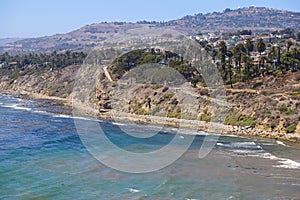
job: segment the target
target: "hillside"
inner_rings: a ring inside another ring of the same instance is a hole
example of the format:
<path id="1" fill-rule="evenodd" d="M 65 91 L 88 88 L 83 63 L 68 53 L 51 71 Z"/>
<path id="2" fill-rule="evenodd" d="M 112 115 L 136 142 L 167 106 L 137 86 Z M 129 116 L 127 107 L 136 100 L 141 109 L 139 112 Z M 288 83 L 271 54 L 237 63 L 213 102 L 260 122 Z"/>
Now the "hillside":
<path id="1" fill-rule="evenodd" d="M 115 111 L 137 115 L 139 120 L 145 116 L 169 117 L 175 120 L 180 118 L 190 120 L 202 121 L 202 123 L 219 120 L 218 113 L 213 111 L 219 102 L 212 95 L 210 89 L 203 84 L 202 74 L 197 72 L 196 68 L 189 62 L 175 53 L 158 49 L 140 49 L 122 55 L 116 59 L 101 72 L 95 91 L 89 93 L 88 100 L 92 99 L 99 113 L 99 117 L 106 117 Z M 242 126 L 244 128 L 232 129 L 226 133 L 245 134 L 286 139 L 294 133 L 300 133 L 300 98 L 299 93 L 300 69 L 293 70 L 287 66 L 287 68 L 269 69 L 267 74 L 263 68 L 258 72 L 253 71 L 250 79 L 233 83 L 232 88 L 229 84 L 225 85 L 225 97 L 228 104 L 224 123 L 236 127 Z M 34 56 L 29 66 L 16 65 L 1 69 L 0 84 L 0 91 L 4 92 L 40 96 L 57 97 L 65 99 L 74 99 L 74 90 L 75 76 L 80 68 L 78 64 L 60 66 L 60 59 L 73 61 L 75 55 L 81 55 L 80 53 L 51 54 L 48 58 L 43 58 L 44 54 Z M 46 65 L 41 67 L 33 63 L 38 59 L 56 60 L 56 64 L 52 66 Z M 168 69 L 174 69 L 182 75 L 183 79 L 179 78 Z M 233 73 L 240 77 L 244 70 L 240 72 L 236 69 Z M 20 56 L 6 58 L 13 60 Z M 184 99 L 190 99 L 187 103 Z M 282 58 L 286 57 L 283 52 Z M 287 140 L 296 141 L 291 138 Z M 84 59 L 84 54 L 80 59 Z M 132 82 L 134 78 L 136 82 Z"/>
<path id="2" fill-rule="evenodd" d="M 16 42 L 4 43 L 0 43 L 0 52 L 10 52 L 14 53 L 38 51 L 47 52 L 65 50 L 87 50 L 96 46 L 100 42 L 123 33 L 131 29 L 146 27 L 164 27 L 179 30 L 189 34 L 193 35 L 199 32 L 225 32 L 245 29 L 249 29 L 255 32 L 269 32 L 286 28 L 291 28 L 296 30 L 300 30 L 299 19 L 300 21 L 300 13 L 266 8 L 251 7 L 249 8 L 241 8 L 234 10 L 227 9 L 222 12 L 216 12 L 204 14 L 196 14 L 193 16 L 186 16 L 180 19 L 163 22 L 149 22 L 143 21 L 135 23 L 116 22 L 108 23 L 97 23 L 85 26 L 77 30 L 64 34 L 58 34 L 51 36 L 17 40 Z"/>
<path id="3" fill-rule="evenodd" d="M 291 28 L 296 30 L 300 29 L 299 21 L 300 19 L 300 13 L 261 7 L 251 7 L 247 8 L 240 8 L 235 10 L 227 9 L 222 12 L 216 12 L 205 14 L 197 14 L 193 16 L 186 16 L 180 19 L 167 22 L 163 25 L 169 26 L 173 26 L 182 30 L 189 31 L 193 33 L 198 32 L 210 32 L 219 31 L 223 32 L 234 31 L 243 29 L 247 29 L 252 30 L 255 32 L 273 31 L 278 29 Z"/>

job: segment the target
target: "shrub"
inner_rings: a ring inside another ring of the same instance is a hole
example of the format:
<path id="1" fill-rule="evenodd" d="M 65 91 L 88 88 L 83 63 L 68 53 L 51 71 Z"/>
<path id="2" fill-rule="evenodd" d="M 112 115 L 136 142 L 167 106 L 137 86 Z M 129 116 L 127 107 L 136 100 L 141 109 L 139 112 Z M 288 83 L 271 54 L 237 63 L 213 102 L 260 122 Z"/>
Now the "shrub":
<path id="1" fill-rule="evenodd" d="M 235 113 L 232 113 L 225 118 L 225 124 L 227 124 L 237 126 L 248 126 L 255 127 L 256 123 L 256 118 L 254 117 L 243 115 L 237 112 L 233 112 Z"/>
<path id="2" fill-rule="evenodd" d="M 164 94 L 162 98 L 164 100 L 162 101 L 167 101 L 171 99 L 174 95 L 175 94 L 167 93 L 165 94 Z"/>
<path id="3" fill-rule="evenodd" d="M 263 82 L 257 82 L 253 85 L 253 89 L 254 89 L 261 86 L 262 84 L 263 86 Z"/>
<path id="4" fill-rule="evenodd" d="M 286 115 L 291 115 L 296 114 L 296 111 L 289 109 L 286 111 L 282 113 Z"/>
<path id="5" fill-rule="evenodd" d="M 267 109 L 264 109 L 260 112 L 265 115 L 270 115 L 271 113 L 271 111 Z"/>
<path id="6" fill-rule="evenodd" d="M 291 133 L 295 132 L 296 128 L 296 125 L 294 124 L 293 124 L 289 125 L 289 126 L 285 128 L 285 130 L 287 133 Z"/>
<path id="7" fill-rule="evenodd" d="M 288 108 L 287 107 L 283 105 L 284 106 L 280 106 L 277 108 L 281 113 L 289 111 L 288 110 Z"/>
<path id="8" fill-rule="evenodd" d="M 201 114 L 199 117 L 199 120 L 202 121 L 210 122 L 211 120 L 211 114 L 203 113 L 205 114 Z"/>
<path id="9" fill-rule="evenodd" d="M 172 113 L 168 113 L 167 116 L 167 117 L 172 118 L 176 118 L 180 119 L 181 117 L 181 113 L 179 112 L 170 112 Z"/>
<path id="10" fill-rule="evenodd" d="M 276 124 L 272 122 L 270 125 L 270 127 L 273 131 L 275 129 L 276 125 Z"/>
<path id="11" fill-rule="evenodd" d="M 18 71 L 17 71 L 13 72 L 13 73 L 9 75 L 9 78 L 14 80 L 18 78 L 20 75 Z"/>

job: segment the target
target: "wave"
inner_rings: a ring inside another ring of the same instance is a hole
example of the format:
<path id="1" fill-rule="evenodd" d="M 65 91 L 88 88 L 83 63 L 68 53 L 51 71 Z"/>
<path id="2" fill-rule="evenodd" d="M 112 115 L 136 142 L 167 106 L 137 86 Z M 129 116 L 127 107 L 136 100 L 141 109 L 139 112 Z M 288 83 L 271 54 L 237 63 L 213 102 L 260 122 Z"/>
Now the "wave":
<path id="1" fill-rule="evenodd" d="M 280 158 L 281 160 L 277 162 L 281 163 L 280 165 L 274 166 L 280 168 L 296 169 L 300 169 L 300 163 L 290 159 Z"/>
<path id="2" fill-rule="evenodd" d="M 13 108 L 11 109 L 22 110 L 30 111 L 33 109 L 29 108 L 20 106 L 18 104 L 14 104 L 12 105 L 4 105 L 1 107 Z"/>
<path id="3" fill-rule="evenodd" d="M 228 143 L 216 142 L 217 146 L 228 148 L 236 155 L 240 155 L 241 154 L 248 157 L 255 157 L 272 160 L 276 161 L 280 164 L 274 165 L 273 166 L 273 167 L 291 169 L 300 169 L 300 162 L 295 161 L 287 158 L 284 158 L 278 157 L 268 152 L 265 152 L 262 147 L 258 145 L 254 142 L 242 142 Z M 280 142 L 279 143 L 282 145 Z"/>
<path id="4" fill-rule="evenodd" d="M 247 149 L 260 150 L 263 148 L 259 145 L 258 145 L 254 142 L 239 142 L 229 143 L 225 143 L 217 142 L 216 144 L 219 146 L 232 149 Z"/>
<path id="5" fill-rule="evenodd" d="M 287 158 L 282 158 L 275 156 L 270 153 L 265 153 L 260 156 L 260 157 L 278 161 L 281 164 L 277 165 L 273 165 L 273 167 L 283 168 L 292 169 L 300 169 L 300 162 L 295 161 Z"/>
<path id="6" fill-rule="evenodd" d="M 274 165 L 272 166 L 278 168 L 295 169 L 300 169 L 300 162 L 295 161 L 288 158 L 284 158 L 278 157 L 268 152 L 266 152 L 263 150 L 259 152 L 251 150 L 234 150 L 233 152 L 237 154 L 243 154 L 248 157 L 255 157 L 277 161 L 280 164 Z"/>
<path id="7" fill-rule="evenodd" d="M 288 146 L 286 144 L 281 141 L 277 140 L 276 139 L 276 143 L 283 146 Z"/>
<path id="8" fill-rule="evenodd" d="M 42 110 L 35 110 L 32 112 L 43 114 L 51 114 L 47 112 Z"/>
<path id="9" fill-rule="evenodd" d="M 137 193 L 141 191 L 140 190 L 133 188 L 126 188 L 130 191 L 129 192 L 133 193 Z"/>
<path id="10" fill-rule="evenodd" d="M 71 115 L 63 114 L 50 114 L 54 117 L 59 118 L 76 119 L 88 121 L 103 122 L 103 120 L 97 119 L 95 118 L 81 117 Z"/>
<path id="11" fill-rule="evenodd" d="M 124 126 L 128 124 L 126 124 L 116 122 L 112 122 L 113 125 L 120 126 Z"/>

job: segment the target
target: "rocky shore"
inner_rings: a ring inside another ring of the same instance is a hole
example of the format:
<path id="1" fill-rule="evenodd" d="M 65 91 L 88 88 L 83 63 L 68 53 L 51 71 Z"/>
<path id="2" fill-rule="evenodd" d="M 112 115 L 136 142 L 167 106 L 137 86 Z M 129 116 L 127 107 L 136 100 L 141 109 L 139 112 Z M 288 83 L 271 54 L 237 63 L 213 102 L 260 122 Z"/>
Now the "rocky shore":
<path id="1" fill-rule="evenodd" d="M 146 115 L 139 115 L 124 113 L 119 113 L 117 114 L 103 114 L 99 115 L 99 118 L 111 119 L 112 120 L 129 121 L 139 123 L 151 124 L 164 125 L 175 127 L 187 128 L 196 130 L 225 135 L 236 135 L 241 136 L 260 137 L 273 139 L 286 141 L 300 143 L 300 134 L 292 134 L 282 133 L 274 131 L 263 130 L 250 127 L 235 126 L 220 124 L 222 123 L 207 122 L 203 121 L 182 119 L 162 117 L 158 116 Z"/>
<path id="2" fill-rule="evenodd" d="M 186 128 L 213 133 L 225 135 L 235 135 L 242 136 L 259 137 L 268 138 L 285 141 L 291 142 L 300 143 L 300 134 L 282 133 L 277 131 L 273 131 L 265 130 L 249 127 L 226 125 L 219 123 L 209 122 L 194 120 L 181 119 L 164 117 L 149 115 L 140 115 L 125 113 L 109 113 L 102 113 L 97 114 L 97 117 L 109 120 L 122 121 L 127 121 L 146 124 L 164 125 L 173 127 L 177 127 Z M 32 93 L 25 91 L 20 91 L 0 90 L 0 93 L 15 95 L 21 98 L 32 99 L 38 99 L 49 100 L 49 102 L 54 103 L 66 108 L 66 114 L 72 114 L 72 101 L 71 97 L 65 98 L 44 95 L 36 93 Z"/>

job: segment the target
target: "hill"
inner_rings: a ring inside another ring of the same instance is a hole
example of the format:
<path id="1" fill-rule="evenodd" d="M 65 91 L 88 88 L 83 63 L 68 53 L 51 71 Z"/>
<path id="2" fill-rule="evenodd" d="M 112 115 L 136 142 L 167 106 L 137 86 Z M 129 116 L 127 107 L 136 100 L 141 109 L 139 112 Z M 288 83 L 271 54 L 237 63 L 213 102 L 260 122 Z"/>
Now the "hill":
<path id="1" fill-rule="evenodd" d="M 259 7 L 250 7 L 248 8 L 241 8 L 234 10 L 227 9 L 222 12 L 216 12 L 204 14 L 196 14 L 193 16 L 186 16 L 180 19 L 163 22 L 151 22 L 143 21 L 135 23 L 118 22 L 104 23 L 97 23 L 85 26 L 77 30 L 64 34 L 57 34 L 52 36 L 48 36 L 36 38 L 24 39 L 10 42 L 0 43 L 0 52 L 22 53 L 23 52 L 46 52 L 68 50 L 87 50 L 96 46 L 100 42 L 123 33 L 131 29 L 146 27 L 164 27 L 182 31 L 192 35 L 202 32 L 225 32 L 246 29 L 251 30 L 254 32 L 269 32 L 286 28 L 300 30 L 299 19 L 300 21 L 300 12 L 295 12 Z"/>
<path id="2" fill-rule="evenodd" d="M 173 26 L 177 28 L 195 33 L 196 32 L 210 32 L 219 31 L 223 32 L 234 31 L 243 29 L 247 29 L 251 30 L 255 32 L 265 32 L 272 31 L 280 29 L 291 28 L 296 30 L 300 29 L 299 21 L 300 19 L 300 12 L 292 12 L 284 10 L 280 10 L 262 7 L 247 7 L 233 10 L 229 9 L 226 9 L 222 12 L 216 12 L 205 14 L 197 14 L 193 16 L 186 16 L 180 19 L 167 22 L 163 25 L 169 26 Z"/>

